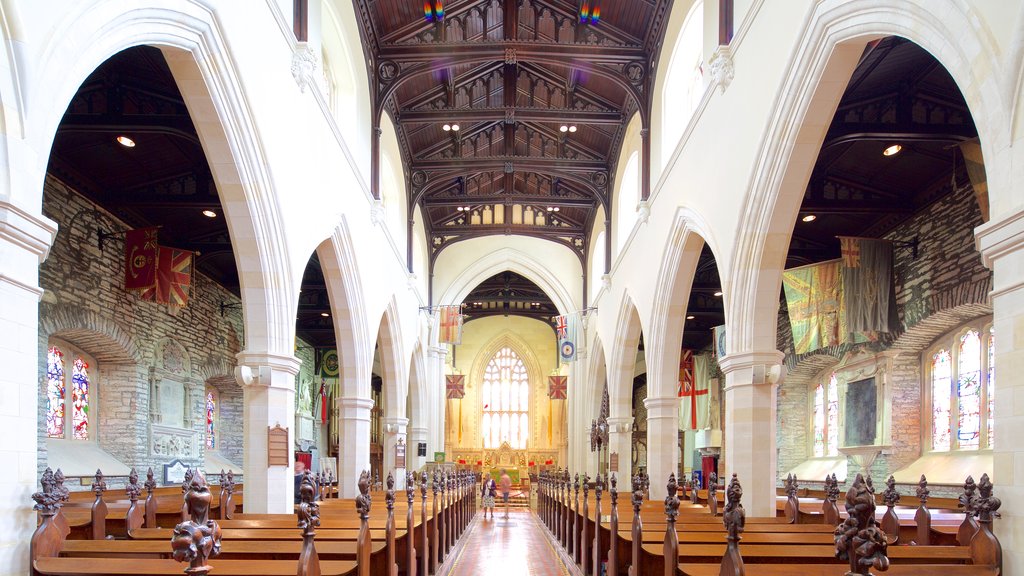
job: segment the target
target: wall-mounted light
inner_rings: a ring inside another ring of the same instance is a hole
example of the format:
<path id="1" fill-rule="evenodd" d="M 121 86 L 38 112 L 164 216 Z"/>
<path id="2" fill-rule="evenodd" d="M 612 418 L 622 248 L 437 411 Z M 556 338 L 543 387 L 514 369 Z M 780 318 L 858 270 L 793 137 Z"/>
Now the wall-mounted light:
<path id="1" fill-rule="evenodd" d="M 547 212 L 558 212 L 560 211 L 560 207 L 556 206 L 548 206 L 546 209 Z"/>
<path id="2" fill-rule="evenodd" d="M 123 146 L 128 148 L 132 148 L 136 146 L 135 141 L 129 137 L 125 135 L 121 135 L 116 137 L 116 141 Z"/>

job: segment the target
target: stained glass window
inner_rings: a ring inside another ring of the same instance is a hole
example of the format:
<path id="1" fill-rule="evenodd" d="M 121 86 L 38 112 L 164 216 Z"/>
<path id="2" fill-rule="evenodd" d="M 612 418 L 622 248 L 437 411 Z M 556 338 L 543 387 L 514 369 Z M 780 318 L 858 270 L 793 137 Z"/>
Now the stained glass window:
<path id="1" fill-rule="evenodd" d="M 958 364 L 958 446 L 966 449 L 978 448 L 980 440 L 981 426 L 981 343 L 979 333 L 974 330 L 970 330 L 961 337 L 959 345 Z"/>
<path id="2" fill-rule="evenodd" d="M 839 436 L 838 415 L 839 410 L 838 401 L 838 386 L 835 372 L 830 377 L 827 387 L 820 383 L 814 389 L 814 412 L 813 416 L 814 434 L 814 457 L 833 456 L 838 455 L 838 440 Z"/>
<path id="3" fill-rule="evenodd" d="M 505 441 L 514 449 L 526 449 L 529 432 L 528 410 L 529 406 L 529 381 L 525 365 L 515 352 L 506 347 L 498 351 L 485 368 L 481 396 L 483 413 L 481 430 L 485 448 L 497 448 Z"/>
<path id="4" fill-rule="evenodd" d="M 207 390 L 206 399 L 206 447 L 209 449 L 216 449 L 216 436 L 215 427 L 216 421 L 217 399 L 213 390 Z"/>
<path id="5" fill-rule="evenodd" d="M 64 438 L 65 412 L 64 355 L 58 347 L 53 346 L 48 349 L 47 360 L 47 409 L 46 416 L 47 436 L 51 438 Z"/>
<path id="6" fill-rule="evenodd" d="M 839 436 L 838 415 L 839 411 L 838 388 L 836 376 L 834 372 L 829 379 L 826 415 L 827 443 L 827 456 L 836 456 L 838 453 L 838 442 Z"/>
<path id="7" fill-rule="evenodd" d="M 825 453 L 825 421 L 824 398 L 824 386 L 820 383 L 815 387 L 814 398 L 814 457 L 822 457 Z"/>
<path id="8" fill-rule="evenodd" d="M 75 359 L 72 375 L 72 415 L 73 437 L 78 440 L 88 439 L 89 435 L 89 385 L 88 364 L 81 356 Z"/>
<path id="9" fill-rule="evenodd" d="M 942 349 L 933 356 L 931 369 L 932 389 L 932 405 L 933 419 L 932 446 L 933 450 L 940 451 L 949 450 L 951 446 L 951 428 L 950 424 L 951 408 L 951 397 L 952 365 L 951 356 L 948 350 Z"/>
<path id="10" fill-rule="evenodd" d="M 994 340 L 994 328 L 990 328 L 989 333 L 987 353 L 987 387 L 986 391 L 987 395 L 987 447 L 991 449 L 994 445 L 994 389 L 995 385 L 994 352 L 995 347 Z"/>

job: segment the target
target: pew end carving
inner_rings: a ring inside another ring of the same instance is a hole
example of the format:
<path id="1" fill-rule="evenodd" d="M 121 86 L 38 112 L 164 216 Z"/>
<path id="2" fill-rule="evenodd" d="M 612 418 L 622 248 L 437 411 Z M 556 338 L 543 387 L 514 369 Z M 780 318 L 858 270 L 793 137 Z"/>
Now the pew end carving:
<path id="1" fill-rule="evenodd" d="M 208 517 L 212 498 L 204 475 L 196 468 L 191 475 L 186 474 L 189 479 L 188 489 L 185 495 L 185 502 L 189 515 L 189 520 L 180 523 L 174 528 L 171 545 L 173 559 L 179 562 L 190 562 L 185 572 L 191 576 L 205 576 L 212 569 L 207 562 L 209 558 L 219 555 L 221 546 L 221 531 L 219 525 Z M 135 492 L 139 488 L 135 483 Z M 130 477 L 129 486 L 133 485 Z"/>

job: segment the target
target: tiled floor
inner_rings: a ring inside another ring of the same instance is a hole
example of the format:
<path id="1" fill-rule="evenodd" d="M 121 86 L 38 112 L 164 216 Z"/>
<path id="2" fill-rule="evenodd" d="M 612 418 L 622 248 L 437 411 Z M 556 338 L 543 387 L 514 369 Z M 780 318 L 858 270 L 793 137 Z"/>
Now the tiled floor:
<path id="1" fill-rule="evenodd" d="M 450 574 L 454 576 L 485 575 L 512 575 L 567 576 L 569 572 L 560 560 L 537 517 L 529 509 L 511 510 L 508 521 L 504 519 L 501 512 L 497 513 L 494 519 L 483 520 L 478 514 L 464 545 L 455 559 Z"/>

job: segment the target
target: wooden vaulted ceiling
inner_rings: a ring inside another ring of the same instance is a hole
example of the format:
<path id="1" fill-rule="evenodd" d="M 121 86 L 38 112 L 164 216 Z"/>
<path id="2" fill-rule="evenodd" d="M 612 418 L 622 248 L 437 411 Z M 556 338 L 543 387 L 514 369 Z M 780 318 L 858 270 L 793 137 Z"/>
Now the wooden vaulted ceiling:
<path id="1" fill-rule="evenodd" d="M 586 4 L 601 7 L 600 23 L 581 23 L 579 0 L 469 0 L 445 2 L 443 21 L 425 19 L 422 2 L 410 0 L 357 0 L 370 69 L 372 95 L 377 113 L 388 113 L 396 124 L 410 195 L 410 207 L 422 206 L 430 247 L 430 265 L 444 248 L 458 241 L 481 236 L 519 234 L 543 238 L 570 247 L 585 264 L 590 232 L 598 207 L 609 205 L 616 160 L 627 122 L 636 111 L 649 110 L 653 68 L 661 42 L 670 0 L 605 0 Z M 459 130 L 443 130 L 445 125 L 459 125 Z M 574 131 L 561 131 L 562 125 L 575 127 Z"/>
<path id="2" fill-rule="evenodd" d="M 482 282 L 469 293 L 463 301 L 463 310 L 467 322 L 488 317 L 516 315 L 540 320 L 554 327 L 553 318 L 559 315 L 559 311 L 546 293 L 529 279 L 510 271 L 506 271 L 495 275 Z"/>

